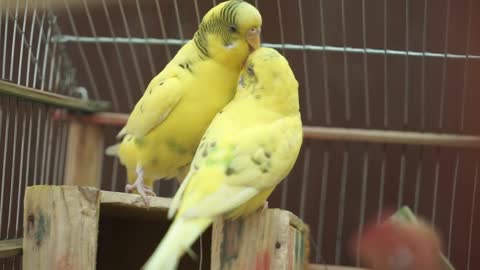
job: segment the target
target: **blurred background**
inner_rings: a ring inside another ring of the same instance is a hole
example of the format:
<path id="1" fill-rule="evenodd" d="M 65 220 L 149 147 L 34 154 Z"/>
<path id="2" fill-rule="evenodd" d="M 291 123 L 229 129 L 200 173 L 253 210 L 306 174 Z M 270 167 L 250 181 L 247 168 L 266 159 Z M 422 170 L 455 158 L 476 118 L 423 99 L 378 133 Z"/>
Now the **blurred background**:
<path id="1" fill-rule="evenodd" d="M 472 0 L 402 1 L 374 0 L 272 0 L 268 1 L 249 1 L 258 7 L 263 16 L 262 39 L 266 46 L 274 47 L 287 57 L 300 84 L 301 109 L 304 125 L 347 128 L 444 133 L 463 135 L 480 135 L 480 123 L 477 119 L 480 111 L 480 36 L 476 30 L 480 22 L 480 2 Z M 307 223 L 311 230 L 311 261 L 319 263 L 355 265 L 346 252 L 346 244 L 352 234 L 379 210 L 407 205 L 419 215 L 424 216 L 438 227 L 445 239 L 445 252 L 457 269 L 479 269 L 480 259 L 471 254 L 480 248 L 478 174 L 480 152 L 474 147 L 456 147 L 336 141 L 330 140 L 306 139 L 294 170 L 269 199 L 269 207 L 278 207 L 292 211 Z M 1 5 L 0 32 L 1 78 L 24 86 L 66 95 L 75 95 L 75 87 L 84 86 L 90 99 L 111 101 L 111 112 L 129 113 L 153 76 L 161 70 L 185 41 L 192 37 L 201 18 L 217 2 L 204 0 L 187 1 L 165 0 L 100 0 L 96 1 L 63 1 L 48 11 L 30 8 L 26 12 L 11 2 L 8 10 Z M 1 212 L 0 239 L 22 237 L 22 197 L 25 186 L 39 183 L 58 184 L 63 182 L 66 137 L 68 130 L 65 123 L 51 120 L 55 108 L 0 95 L 0 124 Z M 104 157 L 101 189 L 123 191 L 126 180 L 125 171 L 115 158 Z M 172 181 L 164 181 L 155 187 L 160 196 L 171 196 L 178 186 Z M 113 144 L 119 128 L 107 125 L 103 127 L 106 145 Z M 18 264 L 18 259 L 3 260 L 4 270 Z"/>

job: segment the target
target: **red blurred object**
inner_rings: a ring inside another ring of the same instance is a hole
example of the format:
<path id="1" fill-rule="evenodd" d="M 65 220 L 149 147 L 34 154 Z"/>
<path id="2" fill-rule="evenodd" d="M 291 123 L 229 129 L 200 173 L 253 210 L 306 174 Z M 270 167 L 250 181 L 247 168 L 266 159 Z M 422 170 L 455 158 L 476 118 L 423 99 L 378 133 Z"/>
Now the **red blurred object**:
<path id="1" fill-rule="evenodd" d="M 373 270 L 441 270 L 440 255 L 442 244 L 439 235 L 432 226 L 420 220 L 414 223 L 403 223 L 386 220 L 392 212 L 388 211 L 381 214 L 381 222 L 377 224 L 377 218 L 366 225 L 361 235 L 357 233 L 351 241 L 350 250 L 354 255 L 358 255 L 362 263 Z"/>

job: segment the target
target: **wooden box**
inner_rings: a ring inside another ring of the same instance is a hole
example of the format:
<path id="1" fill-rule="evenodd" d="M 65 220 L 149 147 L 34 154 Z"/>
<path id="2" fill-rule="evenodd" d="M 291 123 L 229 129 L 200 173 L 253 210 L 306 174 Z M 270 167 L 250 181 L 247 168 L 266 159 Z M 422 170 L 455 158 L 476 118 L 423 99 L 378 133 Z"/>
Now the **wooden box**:
<path id="1" fill-rule="evenodd" d="M 24 269 L 55 270 L 128 269 L 139 269 L 146 261 L 167 231 L 170 222 L 166 217 L 167 210 L 171 199 L 156 197 L 150 199 L 150 208 L 146 210 L 140 195 L 103 191 L 88 187 L 66 186 L 35 186 L 27 188 L 25 196 L 24 222 L 23 261 Z M 210 249 L 211 230 L 203 235 L 204 265 L 209 265 L 209 254 L 204 251 Z M 198 262 L 185 255 L 178 269 L 198 269 Z M 195 252 L 199 253 L 198 242 L 192 247 Z"/>
<path id="2" fill-rule="evenodd" d="M 49 270 L 140 269 L 166 233 L 170 222 L 165 216 L 171 199 L 156 197 L 150 197 L 150 208 L 145 208 L 140 195 L 103 191 L 89 187 L 65 186 L 35 186 L 27 188 L 25 196 L 24 218 L 23 269 Z M 202 269 L 219 269 L 294 270 L 307 269 L 308 247 L 308 228 L 291 213 L 277 209 L 263 209 L 249 217 L 227 222 L 220 220 L 214 224 L 214 234 L 212 238 L 212 229 L 207 230 L 202 236 L 202 248 L 200 252 L 200 241 L 196 242 L 192 249 L 198 255 L 202 257 Z M 186 254 L 182 259 L 178 269 L 190 270 L 199 268 L 199 260 L 194 260 Z"/>

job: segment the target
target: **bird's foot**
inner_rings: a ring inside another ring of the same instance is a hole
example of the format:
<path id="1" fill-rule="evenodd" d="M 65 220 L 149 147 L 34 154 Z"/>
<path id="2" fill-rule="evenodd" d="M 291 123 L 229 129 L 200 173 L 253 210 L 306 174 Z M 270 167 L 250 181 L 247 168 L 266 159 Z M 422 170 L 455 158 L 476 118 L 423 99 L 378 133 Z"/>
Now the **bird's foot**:
<path id="1" fill-rule="evenodd" d="M 156 196 L 156 195 L 153 191 L 153 190 L 146 186 L 145 185 L 142 177 L 139 176 L 135 182 L 134 184 L 127 184 L 125 187 L 125 191 L 128 193 L 132 193 L 135 189 L 138 192 L 144 201 L 146 207 L 148 208 L 149 206 L 149 200 L 146 195 L 152 196 Z"/>

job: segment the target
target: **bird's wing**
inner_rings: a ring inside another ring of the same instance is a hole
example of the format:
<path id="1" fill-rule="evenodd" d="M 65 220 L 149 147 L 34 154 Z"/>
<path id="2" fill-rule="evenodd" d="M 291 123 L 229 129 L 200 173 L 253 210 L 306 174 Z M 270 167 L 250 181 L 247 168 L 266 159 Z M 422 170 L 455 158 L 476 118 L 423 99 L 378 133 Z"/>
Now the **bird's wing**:
<path id="1" fill-rule="evenodd" d="M 164 121 L 182 98 L 185 87 L 183 87 L 182 82 L 176 75 L 164 78 L 159 77 L 153 79 L 150 83 L 141 99 L 137 103 L 134 109 L 130 115 L 127 123 L 123 130 L 124 133 L 130 134 L 138 138 L 145 136 L 150 131 Z"/>
<path id="2" fill-rule="evenodd" d="M 213 217 L 227 213 L 247 202 L 260 193 L 274 187 L 283 179 L 293 166 L 301 144 L 301 129 L 290 130 L 290 126 L 297 127 L 285 119 L 266 125 L 258 125 L 238 133 L 234 136 L 215 136 L 214 131 L 206 138 L 203 145 L 198 148 L 196 155 L 201 157 L 192 163 L 192 168 L 188 178 L 179 191 L 178 198 L 175 207 L 180 206 L 180 211 L 187 217 Z"/>
<path id="3" fill-rule="evenodd" d="M 203 158 L 202 155 L 196 154 L 193 158 L 190 169 L 187 175 L 182 182 L 175 194 L 170 205 L 167 217 L 170 219 L 172 219 L 176 213 L 180 205 L 185 190 L 189 183 L 194 171 L 192 168 L 196 168 Z M 216 120 L 214 119 L 212 122 L 213 125 L 209 126 L 202 137 L 201 142 L 196 152 L 203 147 L 206 141 L 208 136 L 211 132 L 212 129 L 215 129 L 215 124 Z"/>

